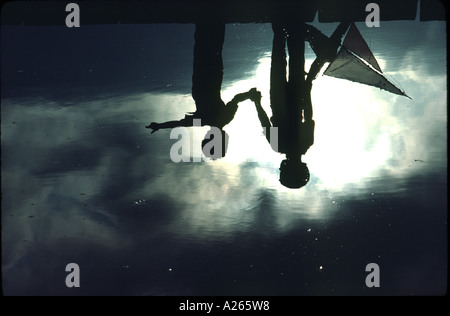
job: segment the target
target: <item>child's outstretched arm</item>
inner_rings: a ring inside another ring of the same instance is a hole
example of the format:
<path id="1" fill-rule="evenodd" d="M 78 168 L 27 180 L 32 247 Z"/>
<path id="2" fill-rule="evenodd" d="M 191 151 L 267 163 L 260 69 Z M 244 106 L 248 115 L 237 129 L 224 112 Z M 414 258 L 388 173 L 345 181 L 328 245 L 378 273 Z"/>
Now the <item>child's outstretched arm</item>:
<path id="1" fill-rule="evenodd" d="M 152 129 L 152 134 L 160 129 L 164 129 L 180 127 L 186 127 L 193 126 L 193 118 L 189 116 L 186 116 L 186 117 L 180 120 L 169 121 L 161 123 L 159 123 L 153 122 L 146 126 L 144 127 L 151 129 Z"/>

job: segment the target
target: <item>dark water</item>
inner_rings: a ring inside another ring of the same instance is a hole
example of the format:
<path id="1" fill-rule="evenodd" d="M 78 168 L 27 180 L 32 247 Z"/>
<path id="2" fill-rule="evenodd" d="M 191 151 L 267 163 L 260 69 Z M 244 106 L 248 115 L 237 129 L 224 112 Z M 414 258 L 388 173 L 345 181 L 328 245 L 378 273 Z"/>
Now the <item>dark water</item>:
<path id="1" fill-rule="evenodd" d="M 281 155 L 273 152 L 262 134 L 254 106 L 249 100 L 241 104 L 234 121 L 226 127 L 231 139 L 225 159 L 175 164 L 168 155 L 174 141 L 166 130 L 151 135 L 145 124 L 180 118 L 196 108 L 190 96 L 194 25 L 183 24 L 87 26 L 70 30 L 64 27 L 2 27 L 1 171 L 2 177 L 2 259 L 3 291 L 7 295 L 419 295 L 445 294 L 447 277 L 447 92 L 445 22 L 383 22 L 380 28 L 367 29 L 363 23 L 357 25 L 386 74 L 405 89 L 412 100 L 352 82 L 319 75 L 312 90 L 315 123 L 315 143 L 304 157 L 311 173 L 311 181 L 301 190 L 286 189 L 278 182 Z M 269 24 L 229 25 L 227 29 L 223 55 L 225 69 L 222 96 L 226 102 L 237 93 L 256 87 L 263 92 L 262 106 L 269 112 L 269 80 L 272 31 Z M 67 288 L 65 266 L 74 261 L 81 269 L 81 288 Z M 365 283 L 367 263 L 377 263 L 380 268 L 380 288 L 367 288 Z M 194 148 L 207 129 L 190 129 Z M 337 24 L 316 24 L 328 36 Z M 306 55 L 308 67 L 315 56 L 307 45 Z"/>

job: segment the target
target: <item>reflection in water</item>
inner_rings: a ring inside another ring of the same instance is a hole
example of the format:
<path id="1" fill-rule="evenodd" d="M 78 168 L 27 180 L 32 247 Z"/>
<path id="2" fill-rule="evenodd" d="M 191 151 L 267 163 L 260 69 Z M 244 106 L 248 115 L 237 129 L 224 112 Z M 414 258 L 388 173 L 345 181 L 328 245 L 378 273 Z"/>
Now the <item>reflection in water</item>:
<path id="1" fill-rule="evenodd" d="M 446 120 L 445 25 L 441 23 L 385 22 L 379 30 L 360 29 L 376 55 L 382 69 L 392 69 L 390 75 L 400 82 L 412 100 L 359 84 L 319 75 L 311 91 L 316 126 L 313 145 L 304 156 L 312 175 L 308 185 L 299 190 L 291 190 L 279 184 L 279 165 L 284 156 L 273 151 L 262 133 L 254 103 L 248 100 L 241 103 L 232 122 L 225 127 L 230 139 L 227 154 L 223 159 L 198 163 L 172 163 L 169 154 L 172 143 L 166 130 L 151 135 L 143 126 L 150 122 L 177 119 L 180 113 L 196 110 L 189 91 L 130 93 L 118 97 L 72 98 L 69 106 L 64 96 L 50 100 L 36 97 L 2 98 L 1 114 L 2 168 L 2 268 L 4 294 L 72 294 L 55 275 L 63 274 L 67 262 L 79 262 L 83 277 L 80 292 L 87 294 L 167 295 L 242 294 L 268 295 L 341 294 L 441 294 L 446 287 L 446 210 L 447 206 L 446 175 Z M 271 25 L 259 25 L 260 30 L 270 38 L 250 43 L 261 52 L 258 62 L 244 60 L 253 66 L 240 81 L 224 75 L 222 98 L 230 101 L 237 94 L 255 87 L 262 93 L 261 106 L 270 114 L 270 79 Z M 383 275 L 382 286 L 377 293 L 360 286 L 365 282 L 364 266 L 370 262 L 379 263 Z M 227 61 L 245 59 L 245 47 L 224 47 L 225 70 L 236 71 Z M 411 50 L 411 40 L 391 45 L 392 34 L 401 39 L 410 37 L 413 29 L 425 39 L 423 45 Z M 246 25 L 227 25 L 230 46 L 235 35 L 245 36 Z M 207 128 L 192 128 L 192 144 L 201 143 Z M 305 66 L 308 70 L 316 56 L 307 44 Z M 192 67 L 190 60 L 177 68 L 189 72 Z M 332 33 L 337 25 L 323 26 Z M 382 55 L 375 51 L 384 47 Z"/>
<path id="2" fill-rule="evenodd" d="M 211 126 L 211 130 L 208 131 L 202 142 L 202 151 L 207 157 L 216 158 L 220 158 L 225 157 L 228 140 L 228 135 L 223 130 L 224 126 L 232 121 L 238 108 L 239 103 L 249 99 L 254 99 L 257 92 L 255 87 L 247 92 L 238 94 L 229 102 L 226 105 L 221 98 L 221 89 L 223 77 L 223 66 L 222 53 L 225 34 L 225 24 L 221 23 L 199 23 L 195 25 L 195 36 L 193 69 L 192 82 L 192 96 L 195 101 L 196 107 L 196 111 L 185 115 L 184 119 L 173 121 L 169 121 L 161 123 L 152 122 L 146 128 L 152 129 L 152 134 L 160 129 L 173 129 L 179 127 L 189 127 L 205 125 Z M 215 145 L 218 141 L 219 144 L 217 149 L 214 153 Z"/>

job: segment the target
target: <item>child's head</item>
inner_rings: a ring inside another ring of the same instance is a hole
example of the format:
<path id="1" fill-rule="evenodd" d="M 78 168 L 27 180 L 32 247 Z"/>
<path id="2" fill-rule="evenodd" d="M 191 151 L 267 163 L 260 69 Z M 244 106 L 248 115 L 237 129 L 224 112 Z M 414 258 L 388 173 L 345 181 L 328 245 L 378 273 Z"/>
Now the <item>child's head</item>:
<path id="1" fill-rule="evenodd" d="M 202 151 L 205 156 L 212 159 L 216 159 L 223 158 L 225 155 L 227 150 L 229 137 L 227 133 L 223 130 L 219 129 L 215 127 L 211 127 L 211 128 L 206 134 L 202 142 Z"/>

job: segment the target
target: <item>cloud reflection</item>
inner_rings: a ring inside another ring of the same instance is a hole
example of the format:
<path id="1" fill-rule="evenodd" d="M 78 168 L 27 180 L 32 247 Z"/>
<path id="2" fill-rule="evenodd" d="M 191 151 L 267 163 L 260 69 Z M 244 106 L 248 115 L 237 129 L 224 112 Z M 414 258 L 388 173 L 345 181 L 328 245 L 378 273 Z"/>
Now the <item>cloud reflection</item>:
<path id="1" fill-rule="evenodd" d="M 422 185 L 440 188 L 442 179 L 434 180 L 433 175 L 446 173 L 446 76 L 444 67 L 438 73 L 428 58 L 418 65 L 415 61 L 423 57 L 423 50 L 410 50 L 402 59 L 402 70 L 393 68 L 389 55 L 379 61 L 403 86 L 413 101 L 365 86 L 322 76 L 315 81 L 312 94 L 316 127 L 315 143 L 304 157 L 311 171 L 310 183 L 300 190 L 288 190 L 278 182 L 281 155 L 273 152 L 263 135 L 253 104 L 248 101 L 241 104 L 235 119 L 226 129 L 230 136 L 229 150 L 225 159 L 195 163 L 172 163 L 168 154 L 174 141 L 169 139 L 169 132 L 161 131 L 152 135 L 144 127 L 148 122 L 177 119 L 196 108 L 189 94 L 153 92 L 128 94 L 120 97 L 97 97 L 89 101 L 73 99 L 69 107 L 63 101 L 31 98 L 2 99 L 2 234 L 4 289 L 10 293 L 23 293 L 26 282 L 39 283 L 32 272 L 37 265 L 44 281 L 50 279 L 61 263 L 73 259 L 99 262 L 110 261 L 109 272 L 124 273 L 121 267 L 131 261 L 142 269 L 147 268 L 135 258 L 137 253 L 142 262 L 154 262 L 145 287 L 123 284 L 126 293 L 197 293 L 184 283 L 167 283 L 168 276 L 155 277 L 192 250 L 201 257 L 203 251 L 221 255 L 214 247 L 242 242 L 255 245 L 257 239 L 279 247 L 290 238 L 298 244 L 324 236 L 308 234 L 321 228 L 329 235 L 320 240 L 338 257 L 361 252 L 363 247 L 355 242 L 353 233 L 338 224 L 363 212 L 368 219 L 364 225 L 351 225 L 367 239 L 374 238 L 363 230 L 376 222 L 380 229 L 388 230 L 387 238 L 393 235 L 385 222 L 377 222 L 375 210 L 381 209 L 401 235 L 403 230 L 399 219 L 419 201 L 427 207 L 432 201 L 437 214 L 443 210 L 440 191 L 436 195 L 438 203 L 421 196 L 402 199 L 408 191 L 419 192 Z M 224 82 L 223 99 L 229 100 L 236 94 L 255 86 L 263 92 L 262 106 L 270 113 L 269 96 L 270 54 L 262 54 L 253 72 L 244 79 Z M 254 251 L 264 259 L 273 254 L 257 246 Z M 318 246 L 317 257 L 325 261 L 331 256 Z M 203 137 L 203 131 L 192 130 L 193 144 Z M 91 268 L 89 276 L 94 280 L 100 268 Z M 235 264 L 228 252 L 219 257 Z M 304 271 L 311 271 L 311 266 L 298 260 Z M 423 220 L 431 226 L 436 219 L 430 216 Z M 32 284 L 29 288 L 30 293 L 43 284 Z M 129 279 L 139 281 L 139 272 Z M 379 253 L 395 256 L 385 249 Z M 408 259 L 418 255 L 410 251 Z M 437 223 L 445 221 L 440 214 Z M 406 282 L 403 274 L 399 282 Z M 302 253 L 313 250 L 302 248 Z"/>

